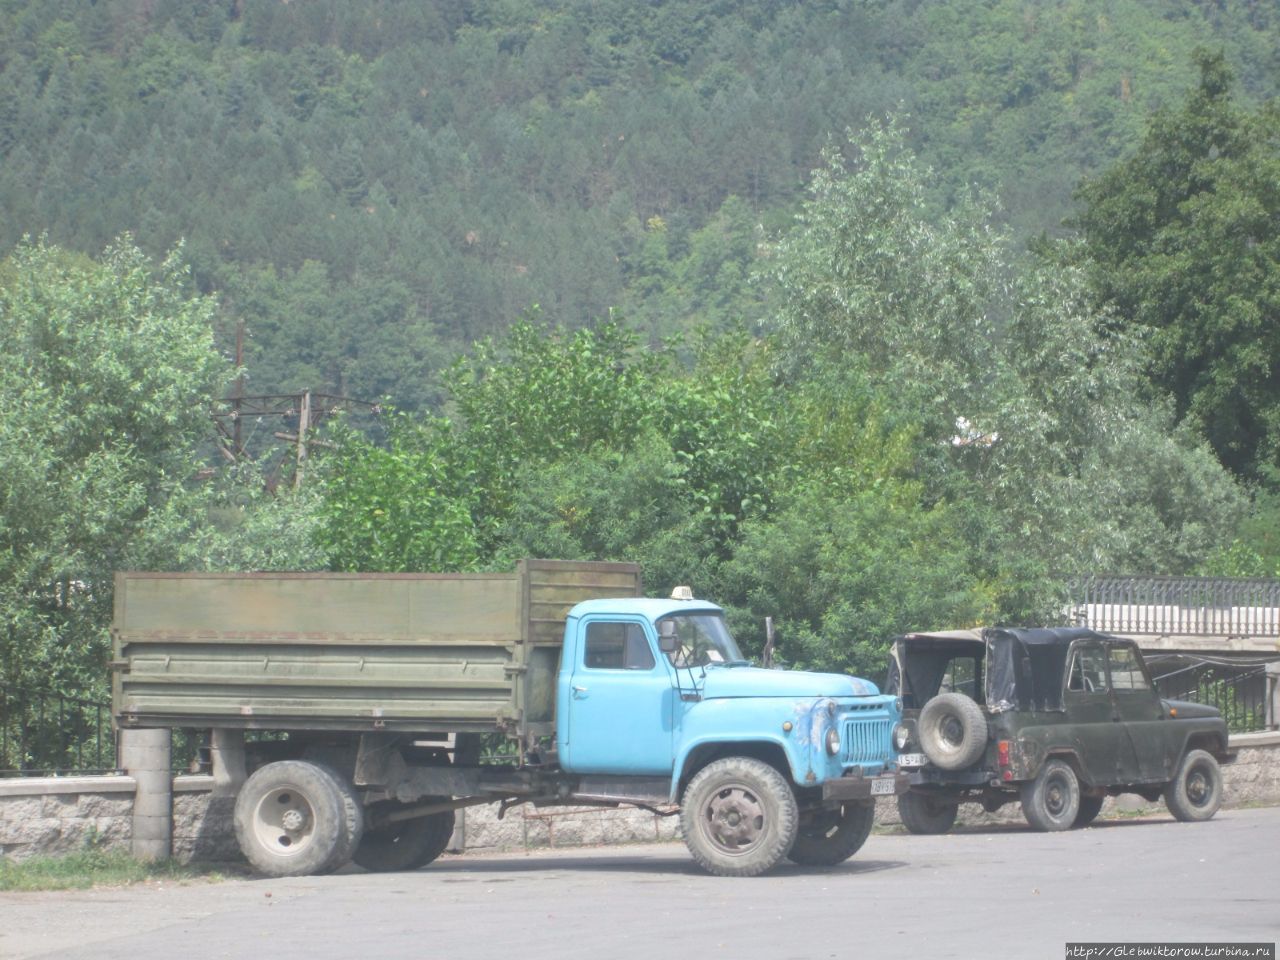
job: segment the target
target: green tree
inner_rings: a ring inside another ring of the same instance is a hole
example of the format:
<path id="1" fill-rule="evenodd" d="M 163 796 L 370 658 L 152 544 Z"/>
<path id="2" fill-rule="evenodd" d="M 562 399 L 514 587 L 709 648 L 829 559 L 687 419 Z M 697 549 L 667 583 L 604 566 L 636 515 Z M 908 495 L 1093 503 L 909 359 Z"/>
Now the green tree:
<path id="1" fill-rule="evenodd" d="M 391 423 L 386 444 L 379 446 L 353 431 L 340 434 L 336 450 L 323 465 L 321 520 L 316 535 L 327 556 L 331 569 L 345 571 L 462 571 L 476 569 L 482 556 L 470 495 L 475 493 L 465 458 L 458 458 L 448 421 L 427 419 L 421 422 L 401 413 Z"/>
<path id="2" fill-rule="evenodd" d="M 1234 96 L 1234 76 L 1221 53 L 1197 53 L 1200 81 L 1179 108 L 1157 113 L 1136 151 L 1079 189 L 1084 207 L 1077 222 L 1095 267 L 1093 276 L 1100 296 L 1115 306 L 1120 322 L 1152 329 L 1152 371 L 1157 382 L 1174 396 L 1178 418 L 1191 424 L 1207 439 L 1224 464 L 1242 477 L 1259 477 L 1263 466 L 1280 464 L 1280 383 L 1275 374 L 1280 351 L 1280 169 L 1280 111 L 1273 103 L 1253 111 Z"/>
<path id="3" fill-rule="evenodd" d="M 228 378 L 229 366 L 214 348 L 211 323 L 216 307 L 211 299 L 193 296 L 177 250 L 158 268 L 125 239 L 107 250 L 99 264 L 39 242 L 22 244 L 0 268 L 0 330 L 7 361 L 0 369 L 0 665 L 7 694 L 20 698 L 39 688 L 71 692 L 104 690 L 113 572 L 131 567 L 137 558 L 158 556 L 148 526 L 195 471 L 198 445 L 207 437 L 207 402 Z"/>
<path id="4" fill-rule="evenodd" d="M 1201 561 L 1230 527 L 1243 504 L 1240 492 L 1193 438 L 1174 430 L 1167 403 L 1143 378 L 1146 344 L 1141 330 L 1117 330 L 1111 313 L 1096 306 L 1072 248 L 1050 246 L 1040 257 L 1016 256 L 1009 232 L 996 226 L 994 212 L 979 202 L 966 203 L 941 222 L 929 217 L 923 186 L 930 174 L 906 147 L 901 128 L 892 120 L 851 143 L 852 166 L 830 150 L 794 231 L 779 244 L 775 273 L 782 372 L 791 380 L 810 380 L 833 398 L 849 387 L 848 368 L 861 370 L 885 425 L 917 424 L 909 450 L 912 474 L 924 483 L 929 502 L 952 502 L 969 540 L 975 581 L 992 584 L 1003 616 L 1031 619 L 1052 610 L 1051 581 L 1082 568 L 1190 570 Z"/>

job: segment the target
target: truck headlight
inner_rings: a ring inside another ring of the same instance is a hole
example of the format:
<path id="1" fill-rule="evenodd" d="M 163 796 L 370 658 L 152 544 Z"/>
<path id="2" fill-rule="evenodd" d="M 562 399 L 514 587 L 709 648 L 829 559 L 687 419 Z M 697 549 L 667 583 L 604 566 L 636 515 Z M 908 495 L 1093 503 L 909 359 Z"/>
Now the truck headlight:
<path id="1" fill-rule="evenodd" d="M 838 755 L 841 744 L 839 732 L 834 727 L 828 730 L 826 741 L 826 747 L 828 752 L 833 756 Z"/>
<path id="2" fill-rule="evenodd" d="M 910 742 L 910 730 L 906 725 L 899 723 L 893 728 L 892 739 L 895 750 L 902 752 Z"/>

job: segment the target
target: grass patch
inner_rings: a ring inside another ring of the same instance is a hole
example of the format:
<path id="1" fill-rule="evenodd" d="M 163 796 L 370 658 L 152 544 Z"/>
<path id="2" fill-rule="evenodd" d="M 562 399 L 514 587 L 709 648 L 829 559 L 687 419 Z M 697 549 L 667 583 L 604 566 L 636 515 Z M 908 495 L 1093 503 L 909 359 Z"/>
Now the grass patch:
<path id="1" fill-rule="evenodd" d="M 211 868 L 195 865 L 184 865 L 172 860 L 141 862 L 124 853 L 90 849 L 59 857 L 37 857 L 21 862 L 13 862 L 0 857 L 0 891 L 48 891 L 86 889 L 98 886 L 122 886 L 146 882 L 163 881 L 178 882 L 196 880 L 218 881 L 224 877 Z"/>

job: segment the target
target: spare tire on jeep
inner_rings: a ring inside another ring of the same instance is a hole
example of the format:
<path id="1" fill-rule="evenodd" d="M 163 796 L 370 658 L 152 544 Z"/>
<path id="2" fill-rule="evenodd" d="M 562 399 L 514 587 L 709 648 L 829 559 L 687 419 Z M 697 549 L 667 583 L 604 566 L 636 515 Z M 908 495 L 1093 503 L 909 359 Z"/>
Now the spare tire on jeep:
<path id="1" fill-rule="evenodd" d="M 985 749 L 988 733 L 986 719 L 980 706 L 971 698 L 962 694 L 953 692 L 939 695 L 928 701 L 920 712 L 917 724 L 917 735 L 923 752 L 934 765 L 944 770 L 954 771 L 967 768 L 981 757 Z"/>

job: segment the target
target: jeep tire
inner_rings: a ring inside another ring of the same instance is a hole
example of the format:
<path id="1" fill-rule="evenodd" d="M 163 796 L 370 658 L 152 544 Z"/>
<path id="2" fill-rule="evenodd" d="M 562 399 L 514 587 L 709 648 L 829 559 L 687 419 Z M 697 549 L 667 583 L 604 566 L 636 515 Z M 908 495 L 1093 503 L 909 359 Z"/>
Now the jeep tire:
<path id="1" fill-rule="evenodd" d="M 969 767 L 981 757 L 985 749 L 988 737 L 987 723 L 981 708 L 973 699 L 963 694 L 953 692 L 939 695 L 928 701 L 920 712 L 917 722 L 917 735 L 924 753 L 933 764 L 942 770 L 957 771 Z"/>
<path id="2" fill-rule="evenodd" d="M 1079 809 L 1081 794 L 1078 778 L 1070 765 L 1060 760 L 1049 760 L 1043 765 L 1036 779 L 1020 788 L 1024 815 L 1029 824 L 1035 829 L 1049 832 L 1067 830 L 1074 825 Z"/>
<path id="3" fill-rule="evenodd" d="M 1221 805 L 1223 790 L 1223 780 L 1218 761 L 1205 750 L 1196 749 L 1188 752 L 1180 763 L 1175 777 L 1165 788 L 1164 797 L 1169 810 L 1179 821 L 1190 822 L 1207 820 L 1215 814 Z"/>
<path id="4" fill-rule="evenodd" d="M 920 792 L 908 792 L 897 797 L 897 805 L 900 818 L 903 824 L 910 833 L 920 835 L 933 835 L 946 833 L 954 826 L 958 812 L 958 803 L 939 799 Z"/>

